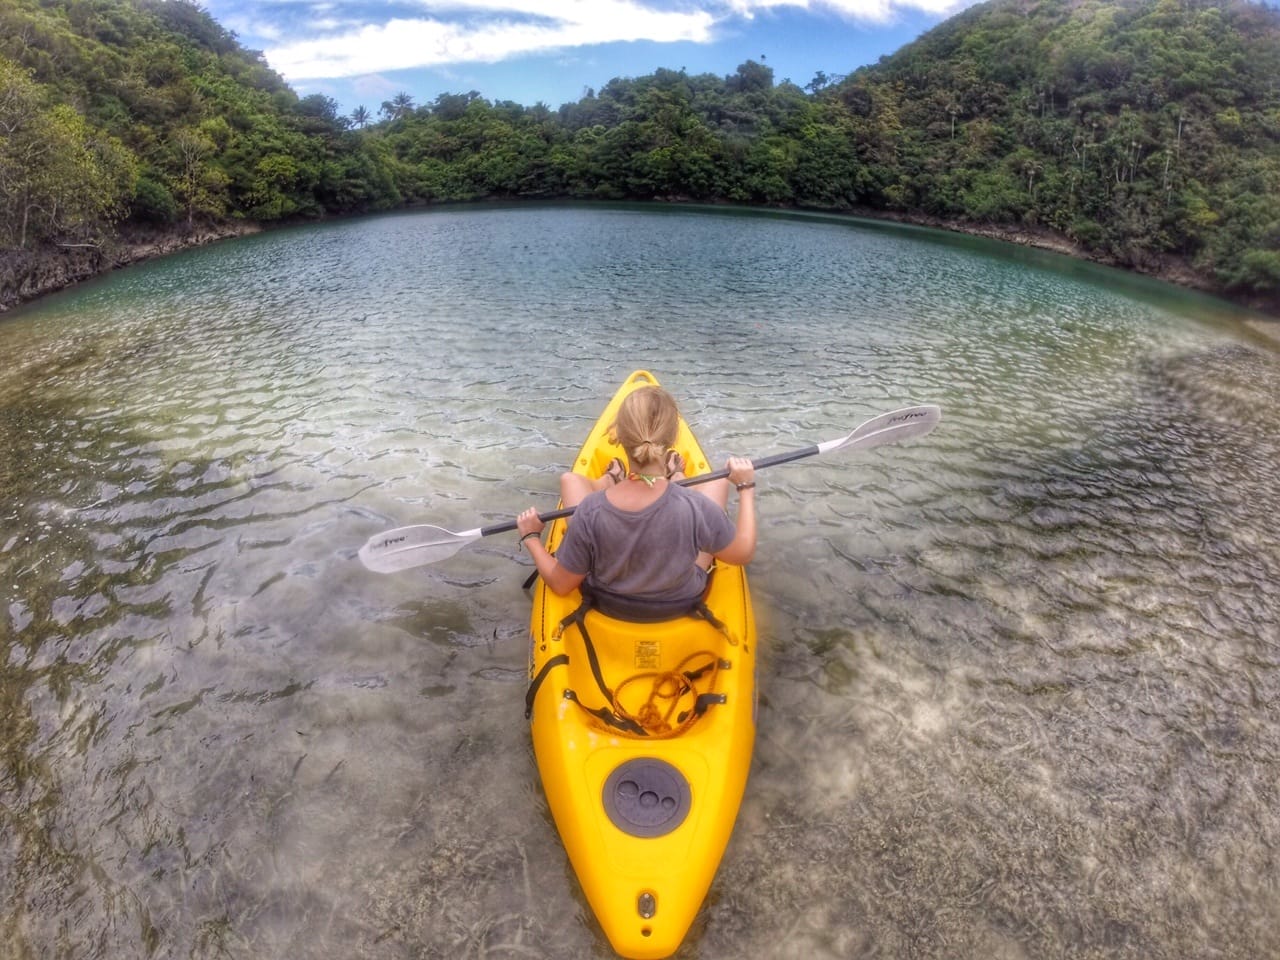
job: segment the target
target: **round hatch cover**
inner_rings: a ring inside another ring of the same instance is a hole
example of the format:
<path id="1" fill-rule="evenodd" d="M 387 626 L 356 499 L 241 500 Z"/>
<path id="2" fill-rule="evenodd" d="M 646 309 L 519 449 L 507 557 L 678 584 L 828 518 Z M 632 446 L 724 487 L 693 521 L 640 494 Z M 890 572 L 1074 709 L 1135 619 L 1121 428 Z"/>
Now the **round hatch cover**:
<path id="1" fill-rule="evenodd" d="M 680 771 L 670 764 L 654 758 L 638 758 L 623 763 L 612 772 L 605 782 L 602 799 L 605 810 L 616 827 L 633 836 L 648 838 L 662 836 L 676 829 L 688 815 L 691 799 L 689 784 Z"/>

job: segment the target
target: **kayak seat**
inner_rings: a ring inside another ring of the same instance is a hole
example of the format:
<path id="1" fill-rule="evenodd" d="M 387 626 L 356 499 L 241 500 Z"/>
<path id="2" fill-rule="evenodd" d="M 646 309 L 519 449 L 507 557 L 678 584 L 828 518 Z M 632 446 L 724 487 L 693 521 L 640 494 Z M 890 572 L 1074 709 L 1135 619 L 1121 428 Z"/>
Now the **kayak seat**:
<path id="1" fill-rule="evenodd" d="M 676 626 L 676 621 L 687 619 L 703 621 L 702 631 L 710 624 L 721 639 L 737 645 L 727 629 L 701 598 L 662 610 L 584 590 L 581 604 L 559 622 L 553 637 L 560 640 L 575 627 L 594 684 L 604 703 L 591 708 L 571 685 L 562 695 L 613 731 L 630 737 L 667 738 L 681 735 L 713 706 L 727 702 L 725 694 L 715 691 L 719 671 L 731 668 L 731 662 L 712 649 L 696 649 L 664 669 L 659 661 L 660 640 L 639 641 L 632 665 L 645 668 L 619 672 L 617 659 L 607 669 L 588 625 L 589 618 L 605 626 L 609 636 L 624 624 L 672 623 L 681 633 L 700 630 L 696 625 Z M 532 681 L 526 696 L 526 717 L 531 716 L 534 698 L 552 668 L 572 663 L 569 653 L 563 653 L 547 660 Z"/>

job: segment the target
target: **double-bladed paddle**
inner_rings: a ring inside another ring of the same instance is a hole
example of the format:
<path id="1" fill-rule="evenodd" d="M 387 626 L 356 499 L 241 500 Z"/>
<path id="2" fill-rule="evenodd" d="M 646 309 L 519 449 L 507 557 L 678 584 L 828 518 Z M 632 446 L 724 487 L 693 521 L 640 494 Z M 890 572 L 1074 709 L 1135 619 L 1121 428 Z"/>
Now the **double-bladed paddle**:
<path id="1" fill-rule="evenodd" d="M 517 529 L 517 522 L 513 520 L 460 532 L 453 532 L 434 525 L 415 525 L 398 528 L 371 537 L 358 554 L 365 567 L 374 572 L 391 573 L 444 560 L 472 541 Z M 938 405 L 925 404 L 887 412 L 864 422 L 846 436 L 793 451 L 769 456 L 751 462 L 756 470 L 842 449 L 867 449 L 924 435 L 933 430 L 942 418 Z M 727 468 L 678 481 L 682 485 L 691 486 L 728 477 Z M 543 523 L 572 515 L 574 507 L 538 514 Z"/>

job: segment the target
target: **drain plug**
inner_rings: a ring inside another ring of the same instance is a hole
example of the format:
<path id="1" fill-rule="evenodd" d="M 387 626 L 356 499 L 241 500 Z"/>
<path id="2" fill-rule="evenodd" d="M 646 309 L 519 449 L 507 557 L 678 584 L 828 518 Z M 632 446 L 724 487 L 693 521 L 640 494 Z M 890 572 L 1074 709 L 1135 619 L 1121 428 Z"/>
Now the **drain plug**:
<path id="1" fill-rule="evenodd" d="M 638 897 L 637 904 L 637 909 L 640 917 L 647 920 L 652 918 L 656 912 L 656 901 L 653 893 L 645 892 Z"/>

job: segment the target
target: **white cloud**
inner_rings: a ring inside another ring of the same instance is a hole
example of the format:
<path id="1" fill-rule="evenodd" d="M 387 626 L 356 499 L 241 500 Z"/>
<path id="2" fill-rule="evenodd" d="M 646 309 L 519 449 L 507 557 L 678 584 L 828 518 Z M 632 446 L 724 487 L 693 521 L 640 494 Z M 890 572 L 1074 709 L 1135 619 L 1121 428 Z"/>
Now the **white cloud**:
<path id="1" fill-rule="evenodd" d="M 725 0 L 728 8 L 740 16 L 753 17 L 757 12 L 791 8 L 812 12 L 829 12 L 848 19 L 882 23 L 891 19 L 898 9 L 913 9 L 939 15 L 960 9 L 975 0 Z"/>
<path id="2" fill-rule="evenodd" d="M 468 0 L 449 4 L 451 14 L 496 13 L 494 18 L 459 16 L 448 21 L 431 18 L 400 18 L 272 47 L 264 52 L 272 65 L 290 80 L 357 76 L 373 72 L 472 62 L 494 62 L 528 53 L 630 40 L 711 42 L 716 16 L 704 9 L 666 11 L 623 0 Z"/>
<path id="3" fill-rule="evenodd" d="M 376 100 L 384 99 L 403 88 L 403 84 L 394 82 L 378 74 L 366 74 L 354 80 L 352 86 L 353 91 L 360 97 L 370 97 Z"/>
<path id="4" fill-rule="evenodd" d="M 290 81 L 354 77 L 386 71 L 476 63 L 493 63 L 525 55 L 624 41 L 713 43 L 718 28 L 735 19 L 750 19 L 787 8 L 871 23 L 891 22 L 896 11 L 908 8 L 937 15 L 955 11 L 974 0 L 409 0 L 389 6 L 400 14 L 393 19 L 368 20 L 368 3 L 317 3 L 306 0 L 278 0 L 247 4 L 247 9 L 234 0 L 223 0 L 255 24 L 248 32 L 268 41 L 267 60 Z M 285 30 L 262 20 L 287 10 L 299 25 Z"/>

